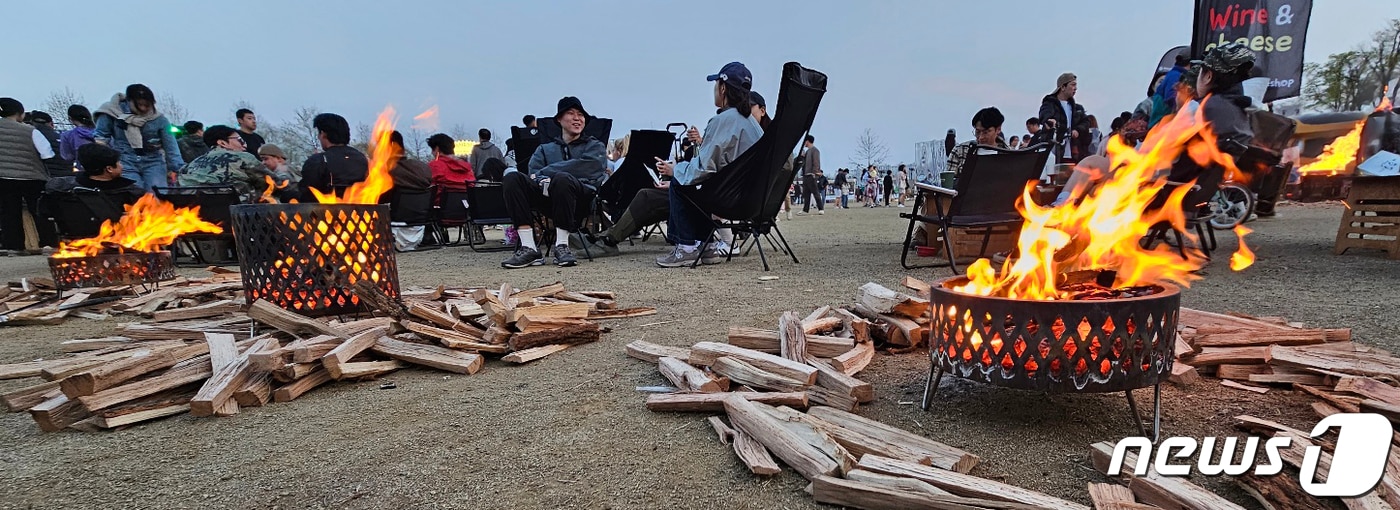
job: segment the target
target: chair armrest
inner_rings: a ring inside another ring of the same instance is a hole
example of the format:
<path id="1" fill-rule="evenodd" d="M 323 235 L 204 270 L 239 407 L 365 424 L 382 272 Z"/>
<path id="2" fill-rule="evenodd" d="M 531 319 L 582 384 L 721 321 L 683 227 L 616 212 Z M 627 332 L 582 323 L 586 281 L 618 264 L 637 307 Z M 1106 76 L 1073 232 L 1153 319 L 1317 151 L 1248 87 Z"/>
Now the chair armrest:
<path id="1" fill-rule="evenodd" d="M 915 183 L 915 186 L 921 190 L 946 195 L 952 197 L 956 197 L 959 193 L 957 191 L 950 189 L 923 183 Z"/>

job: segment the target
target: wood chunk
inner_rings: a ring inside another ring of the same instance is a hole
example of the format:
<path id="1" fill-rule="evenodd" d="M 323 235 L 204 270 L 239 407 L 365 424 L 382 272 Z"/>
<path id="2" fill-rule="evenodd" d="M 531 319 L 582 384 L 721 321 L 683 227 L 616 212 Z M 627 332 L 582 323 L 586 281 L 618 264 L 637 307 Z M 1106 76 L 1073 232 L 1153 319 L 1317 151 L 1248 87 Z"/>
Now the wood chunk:
<path id="1" fill-rule="evenodd" d="M 1362 377 L 1342 377 L 1335 386 L 1335 390 L 1339 392 L 1349 392 L 1367 398 L 1394 404 L 1400 405 L 1400 389 L 1370 378 Z"/>
<path id="2" fill-rule="evenodd" d="M 845 473 L 854 469 L 857 459 L 828 433 L 817 425 L 817 420 L 809 420 L 802 412 L 786 407 L 774 407 L 761 404 L 754 404 L 760 409 L 768 413 L 776 419 L 778 424 L 795 434 L 810 445 L 816 448 L 839 465 L 839 473 Z"/>
<path id="3" fill-rule="evenodd" d="M 820 405 L 849 412 L 853 412 L 857 410 L 859 403 L 856 398 L 839 390 L 835 390 L 819 386 L 814 385 L 806 388 L 810 401 L 814 404 Z"/>
<path id="4" fill-rule="evenodd" d="M 739 458 L 753 474 L 762 476 L 773 475 L 781 472 L 781 469 L 765 447 L 747 433 L 735 430 L 733 434 L 733 449 Z"/>
<path id="5" fill-rule="evenodd" d="M 615 302 L 611 300 L 598 298 L 575 292 L 565 291 L 561 291 L 553 294 L 553 298 L 569 301 L 588 303 L 592 305 L 594 309 L 614 309 L 616 306 Z"/>
<path id="6" fill-rule="evenodd" d="M 812 480 L 812 494 L 815 501 L 838 506 L 868 510 L 972 510 L 987 509 L 1010 510 L 1044 510 L 1048 508 L 1007 502 L 950 496 L 933 495 L 902 487 L 845 479 L 829 476 L 820 476 Z"/>
<path id="7" fill-rule="evenodd" d="M 552 344 L 566 344 L 573 345 L 597 341 L 601 336 L 601 327 L 595 323 L 584 323 L 559 329 L 517 334 L 512 336 L 507 342 L 511 350 L 522 350 Z"/>
<path id="8" fill-rule="evenodd" d="M 756 388 L 765 389 L 782 392 L 796 392 L 805 391 L 808 385 L 790 378 L 760 369 L 739 359 L 726 356 L 717 359 L 711 365 L 711 369 L 716 373 L 730 379 L 733 383 L 746 385 Z"/>
<path id="9" fill-rule="evenodd" d="M 291 359 L 292 363 L 310 363 L 315 362 L 339 345 L 344 342 L 344 338 L 327 335 L 322 335 L 297 341 L 287 347 L 293 348 Z"/>
<path id="10" fill-rule="evenodd" d="M 233 393 L 233 398 L 240 407 L 259 407 L 271 401 L 272 397 L 272 384 L 273 380 L 272 373 L 268 371 L 256 370 L 251 373 L 246 381 Z"/>
<path id="11" fill-rule="evenodd" d="M 1251 471 L 1243 474 L 1234 476 L 1234 481 L 1263 507 L 1268 510 L 1309 509 L 1327 508 L 1328 506 L 1317 498 L 1306 493 L 1300 486 L 1296 474 L 1291 473 L 1265 477 L 1256 475 Z"/>
<path id="12" fill-rule="evenodd" d="M 204 336 L 208 347 L 207 351 L 210 356 L 211 367 L 216 372 L 235 362 L 239 355 L 235 340 L 233 336 L 228 334 L 212 333 L 208 333 Z"/>
<path id="13" fill-rule="evenodd" d="M 448 313 L 460 319 L 469 319 L 486 315 L 486 313 L 482 306 L 473 301 L 461 299 L 451 299 L 446 302 Z"/>
<path id="14" fill-rule="evenodd" d="M 823 318 L 831 312 L 831 306 L 827 305 L 824 305 L 819 307 L 800 321 L 804 324 Z"/>
<path id="15" fill-rule="evenodd" d="M 82 397 L 77 399 L 85 409 L 95 412 L 118 404 L 164 391 L 209 378 L 213 374 L 208 355 L 203 355 L 182 366 L 176 366 L 159 375 L 131 382 Z"/>
<path id="16" fill-rule="evenodd" d="M 498 345 L 490 343 L 484 343 L 481 338 L 461 334 L 454 330 L 447 330 L 433 327 L 413 322 L 402 322 L 403 326 L 410 331 L 429 337 L 438 339 L 444 346 L 455 349 L 470 350 L 493 353 L 504 353 L 510 349 L 504 345 Z"/>
<path id="17" fill-rule="evenodd" d="M 506 345 L 513 336 L 512 332 L 501 326 L 492 325 L 487 328 L 486 332 L 483 336 L 483 341 L 488 344 L 495 345 Z"/>
<path id="18" fill-rule="evenodd" d="M 378 361 L 352 362 L 346 363 L 341 366 L 341 373 L 339 379 L 374 378 L 409 366 L 401 361 L 393 360 L 387 361 Z"/>
<path id="19" fill-rule="evenodd" d="M 722 418 L 718 416 L 707 417 L 707 421 L 715 431 L 721 443 L 726 445 L 730 445 L 737 431 L 736 431 L 723 422 Z"/>
<path id="20" fill-rule="evenodd" d="M 664 346 L 640 340 L 636 340 L 626 345 L 625 349 L 628 356 L 653 363 L 658 363 L 661 357 L 671 357 L 688 362 L 690 355 L 690 349 L 682 347 Z"/>
<path id="21" fill-rule="evenodd" d="M 25 362 L 0 365 L 0 380 L 25 378 L 39 376 L 44 369 L 56 366 L 61 366 L 71 361 L 59 359 L 61 360 L 48 360 Z"/>
<path id="22" fill-rule="evenodd" d="M 669 357 L 661 357 L 658 362 L 658 368 L 660 373 L 675 386 L 682 391 L 701 393 L 711 393 L 725 391 L 719 383 L 704 372 L 678 359 Z"/>
<path id="23" fill-rule="evenodd" d="M 807 356 L 804 326 L 801 320 L 795 312 L 788 311 L 782 314 L 779 319 L 778 325 L 780 356 L 786 359 L 800 363 L 805 363 Z"/>
<path id="24" fill-rule="evenodd" d="M 1245 509 L 1197 485 L 1191 483 L 1184 478 L 1162 476 L 1150 468 L 1147 474 L 1141 477 L 1132 475 L 1138 461 L 1137 456 L 1129 452 L 1125 455 L 1122 469 L 1123 477 L 1129 480 L 1128 485 L 1139 501 L 1164 508 L 1238 510 Z M 1101 442 L 1091 445 L 1091 459 L 1095 469 L 1106 474 L 1114 448 L 1113 443 Z"/>
<path id="25" fill-rule="evenodd" d="M 843 326 L 843 320 L 838 317 L 825 317 L 807 321 L 801 321 L 802 328 L 805 334 L 809 334 L 826 333 L 835 331 L 839 329 Z"/>
<path id="26" fill-rule="evenodd" d="M 894 476 L 858 469 L 853 469 L 845 473 L 846 479 L 853 481 L 866 483 L 904 492 L 941 497 L 953 495 L 928 483 L 912 478 Z"/>
<path id="27" fill-rule="evenodd" d="M 1120 485 L 1107 483 L 1091 483 L 1088 484 L 1088 492 L 1091 500 L 1097 510 L 1103 510 L 1112 504 L 1121 503 L 1135 503 L 1135 499 L 1132 492 L 1128 487 Z"/>
<path id="28" fill-rule="evenodd" d="M 858 289 L 857 302 L 869 308 L 879 314 L 891 314 L 911 318 L 920 316 L 928 313 L 930 304 L 928 300 L 914 297 L 899 293 L 875 283 L 871 282 L 863 285 Z"/>
<path id="29" fill-rule="evenodd" d="M 1322 330 L 1295 330 L 1291 331 L 1272 331 L 1264 333 L 1253 332 L 1241 333 L 1198 334 L 1191 340 L 1192 345 L 1198 347 L 1232 347 L 1282 345 L 1305 345 L 1325 343 L 1327 338 L 1326 333 Z"/>
<path id="30" fill-rule="evenodd" d="M 1249 376 L 1247 380 L 1252 383 L 1269 384 L 1282 384 L 1289 385 L 1296 384 L 1319 385 L 1324 385 L 1325 381 L 1323 376 L 1310 374 L 1284 374 L 1274 373 L 1272 374 L 1253 374 Z"/>
<path id="31" fill-rule="evenodd" d="M 1168 379 L 1168 381 L 1179 386 L 1188 386 L 1200 382 L 1202 378 L 1199 374 L 1196 368 L 1183 362 L 1178 361 L 1173 363 L 1172 371 Z"/>
<path id="32" fill-rule="evenodd" d="M 316 362 L 310 363 L 295 363 L 287 364 L 272 373 L 277 382 L 288 383 L 302 378 L 313 372 L 318 368 L 324 366 L 320 363 Z"/>
<path id="33" fill-rule="evenodd" d="M 1228 379 L 1223 379 L 1220 381 L 1222 386 L 1228 387 L 1261 394 L 1265 394 L 1269 392 L 1269 388 L 1244 384 Z"/>
<path id="34" fill-rule="evenodd" d="M 785 406 L 803 408 L 808 407 L 808 395 L 802 392 L 758 392 L 737 391 L 726 393 L 674 393 L 649 395 L 645 404 L 647 409 L 654 412 L 724 412 L 724 399 L 733 395 L 755 402 L 776 406 Z"/>
<path id="35" fill-rule="evenodd" d="M 446 371 L 463 374 L 473 374 L 480 370 L 484 362 L 482 356 L 478 354 L 463 352 L 430 345 L 416 344 L 385 337 L 380 337 L 371 349 L 377 353 L 414 364 L 426 366 Z"/>
<path id="36" fill-rule="evenodd" d="M 308 338 L 323 335 L 327 335 L 343 339 L 349 336 L 343 331 L 322 322 L 283 309 L 265 300 L 259 299 L 249 306 L 246 314 L 253 319 L 300 338 Z"/>
<path id="37" fill-rule="evenodd" d="M 346 337 L 352 336 L 368 330 L 380 327 L 392 327 L 397 321 L 391 317 L 374 317 L 370 318 L 350 321 L 338 324 L 333 322 L 331 325 L 346 335 Z"/>
<path id="38" fill-rule="evenodd" d="M 1224 364 L 1216 366 L 1215 375 L 1219 379 L 1248 380 L 1250 376 L 1258 375 L 1273 374 L 1273 367 L 1263 364 L 1251 364 L 1247 365 L 1233 364 Z"/>
<path id="39" fill-rule="evenodd" d="M 913 291 L 926 299 L 928 295 L 931 291 L 932 285 L 920 279 L 910 276 L 905 276 L 902 283 L 905 287 Z"/>
<path id="40" fill-rule="evenodd" d="M 727 341 L 732 345 L 770 354 L 777 354 L 781 352 L 779 331 L 773 330 L 766 330 L 757 328 L 741 327 L 729 327 Z M 804 334 L 808 354 L 826 358 L 838 356 L 852 349 L 856 343 L 853 339 L 814 335 L 808 335 Z"/>
<path id="41" fill-rule="evenodd" d="M 273 398 L 275 402 L 287 402 L 295 399 L 308 391 L 333 380 L 329 373 L 323 368 L 318 368 L 310 374 L 291 383 L 280 387 L 274 391 Z"/>
<path id="42" fill-rule="evenodd" d="M 6 412 L 20 412 L 25 411 L 43 402 L 61 394 L 58 381 L 50 381 L 15 389 L 0 395 L 0 402 L 4 407 Z"/>
<path id="43" fill-rule="evenodd" d="M 889 335 L 888 341 L 893 344 L 911 347 L 917 347 L 923 344 L 929 331 L 929 328 L 922 326 L 915 321 L 903 317 L 899 317 L 891 315 L 880 315 L 879 320 L 887 324 L 897 331 L 899 335 Z"/>
<path id="44" fill-rule="evenodd" d="M 817 376 L 817 369 L 804 363 L 800 363 L 780 357 L 727 344 L 712 342 L 701 342 L 692 346 L 689 363 L 699 366 L 711 366 L 718 358 L 727 356 L 746 363 L 764 371 L 795 380 L 804 385 L 810 385 L 815 384 Z"/>
<path id="45" fill-rule="evenodd" d="M 342 365 L 350 362 L 351 358 L 369 349 L 381 338 L 387 336 L 390 328 L 384 327 L 372 329 L 354 336 L 337 346 L 321 358 L 321 362 L 333 379 L 338 380 L 342 378 Z"/>
<path id="46" fill-rule="evenodd" d="M 367 279 L 361 279 L 350 286 L 350 290 L 360 299 L 361 303 L 370 309 L 379 311 L 399 321 L 406 320 L 409 314 L 407 309 L 402 302 L 380 289 L 376 283 Z"/>
<path id="47" fill-rule="evenodd" d="M 1174 351 L 1175 349 L 1175 355 L 1179 357 L 1183 355 L 1197 353 L 1199 349 L 1185 340 L 1182 334 L 1178 333 L 1176 337 Z"/>
<path id="48" fill-rule="evenodd" d="M 152 313 L 152 321 L 157 323 L 204 318 L 216 317 L 234 313 L 240 310 L 241 306 L 231 300 L 219 300 L 198 306 L 159 311 Z"/>
<path id="49" fill-rule="evenodd" d="M 117 347 L 90 352 L 78 357 L 57 360 L 67 362 L 45 368 L 40 371 L 40 377 L 49 381 L 59 381 L 76 374 L 82 373 L 116 361 L 147 356 L 154 352 L 186 345 L 182 342 L 151 341 L 145 342 L 125 348 Z"/>
<path id="50" fill-rule="evenodd" d="M 963 473 L 970 471 L 981 459 L 977 456 L 962 450 L 892 426 L 847 412 L 827 407 L 817 406 L 808 411 L 809 415 L 828 423 L 835 427 L 828 431 L 854 454 L 884 456 L 882 452 L 910 452 L 895 458 L 918 464 L 925 464 L 920 460 L 910 460 L 928 458 L 928 464 L 938 468 Z"/>
<path id="51" fill-rule="evenodd" d="M 408 308 L 410 315 L 426 320 L 440 327 L 449 329 L 480 340 L 485 331 L 462 322 L 447 313 L 423 303 L 413 303 Z"/>
<path id="52" fill-rule="evenodd" d="M 1266 362 L 1273 364 L 1307 368 L 1317 368 L 1347 374 L 1374 377 L 1388 377 L 1392 379 L 1400 379 L 1400 358 L 1370 353 L 1354 352 L 1326 349 L 1312 349 L 1305 347 L 1272 346 L 1267 348 Z"/>
<path id="53" fill-rule="evenodd" d="M 1200 352 L 1180 356 L 1182 360 L 1198 368 L 1205 366 L 1209 366 L 1225 364 L 1266 364 L 1270 347 L 1261 346 L 1259 347 L 1220 347 L 1202 348 Z"/>
<path id="54" fill-rule="evenodd" d="M 517 308 L 511 311 L 507 316 L 507 322 L 514 323 L 527 316 L 533 319 L 587 319 L 593 307 L 587 303 L 559 303 Z"/>
<path id="55" fill-rule="evenodd" d="M 125 347 L 130 346 L 137 341 L 130 338 L 119 336 L 88 339 L 80 339 L 63 341 L 60 345 L 63 352 L 68 353 L 89 351 L 102 349 L 112 347 Z"/>
<path id="56" fill-rule="evenodd" d="M 1179 323 L 1186 326 L 1190 326 L 1199 328 L 1203 326 L 1220 326 L 1241 328 L 1247 330 L 1270 331 L 1290 331 L 1290 327 L 1262 321 L 1247 319 L 1234 316 L 1203 311 L 1182 307 L 1179 312 Z"/>
<path id="57" fill-rule="evenodd" d="M 829 362 L 810 356 L 806 359 L 808 364 L 818 369 L 817 385 L 854 398 L 858 402 L 864 403 L 875 401 L 875 395 L 872 384 L 850 376 L 832 367 Z"/>
<path id="58" fill-rule="evenodd" d="M 868 471 L 917 479 L 959 496 L 984 499 L 1007 501 L 1049 508 L 1072 510 L 1090 510 L 1086 506 L 1007 484 L 963 474 L 899 460 L 872 455 L 866 455 L 860 459 L 859 468 Z"/>
<path id="59" fill-rule="evenodd" d="M 98 427 L 108 429 L 126 426 L 142 422 L 189 412 L 189 404 L 177 404 L 168 406 L 140 411 L 111 417 L 98 416 Z"/>
<path id="60" fill-rule="evenodd" d="M 1321 388 L 1300 384 L 1294 384 L 1293 389 L 1307 393 L 1320 398 L 1344 412 L 1355 413 L 1360 412 L 1359 406 L 1361 399 L 1345 395 L 1330 392 Z"/>
<path id="61" fill-rule="evenodd" d="M 31 407 L 28 411 L 43 432 L 55 432 L 87 418 L 92 414 L 75 400 L 71 400 L 66 395 L 60 394 Z"/>
<path id="62" fill-rule="evenodd" d="M 555 282 L 548 285 L 520 291 L 510 295 L 510 297 L 515 299 L 522 303 L 536 298 L 552 296 L 558 293 L 566 291 L 565 287 L 562 282 Z"/>
<path id="63" fill-rule="evenodd" d="M 65 394 L 72 398 L 91 395 L 105 389 L 114 387 L 139 376 L 172 366 L 179 362 L 209 353 L 208 343 L 201 342 L 183 346 L 151 349 L 149 354 L 106 363 L 63 379 L 61 386 Z"/>
<path id="64" fill-rule="evenodd" d="M 834 475 L 838 470 L 839 466 L 818 449 L 810 445 L 778 424 L 775 419 L 742 396 L 730 394 L 722 401 L 726 412 L 735 429 L 750 436 L 799 473 L 810 480 L 822 475 Z"/>
<path id="65" fill-rule="evenodd" d="M 525 333 L 535 332 L 585 324 L 590 323 L 585 319 L 575 319 L 533 318 L 526 314 L 514 323 L 515 328 L 518 332 Z"/>
<path id="66" fill-rule="evenodd" d="M 638 317 L 654 315 L 657 313 L 656 309 L 651 307 L 636 307 L 632 308 L 611 310 L 594 310 L 588 314 L 587 319 L 594 320 L 600 320 L 617 319 Z"/>
<path id="67" fill-rule="evenodd" d="M 831 366 L 843 373 L 851 376 L 863 370 L 873 359 L 875 352 L 875 348 L 873 342 L 859 342 L 850 350 L 842 354 L 830 359 Z"/>
<path id="68" fill-rule="evenodd" d="M 526 363 L 569 348 L 572 345 L 564 344 L 551 344 L 538 347 L 513 352 L 501 358 L 502 361 L 516 363 Z"/>
<path id="69" fill-rule="evenodd" d="M 190 403 L 190 411 L 193 416 L 211 416 L 222 410 L 226 413 L 236 411 L 236 407 L 230 410 L 228 402 L 232 401 L 233 393 L 243 386 L 251 372 L 246 353 L 225 365 L 212 370 L 212 374 L 192 399 Z M 276 339 L 266 338 L 255 343 L 251 350 L 263 350 L 270 344 L 277 344 Z M 211 352 L 211 368 L 219 362 Z"/>

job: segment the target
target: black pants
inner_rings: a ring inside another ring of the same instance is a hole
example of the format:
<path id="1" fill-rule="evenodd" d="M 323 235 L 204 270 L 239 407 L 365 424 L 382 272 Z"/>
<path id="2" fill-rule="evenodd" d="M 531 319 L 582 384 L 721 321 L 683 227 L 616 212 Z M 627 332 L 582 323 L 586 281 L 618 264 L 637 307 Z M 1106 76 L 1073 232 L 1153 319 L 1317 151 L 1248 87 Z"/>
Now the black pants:
<path id="1" fill-rule="evenodd" d="M 817 178 L 815 174 L 803 174 L 802 194 L 803 198 L 803 212 L 809 212 L 812 202 L 815 201 L 818 211 L 824 210 L 824 199 L 817 185 Z"/>
<path id="2" fill-rule="evenodd" d="M 640 232 L 642 228 L 668 219 L 670 209 L 669 202 L 669 195 L 667 190 L 656 188 L 646 188 L 638 191 L 622 215 L 620 215 L 608 233 L 609 238 L 616 242 L 621 242 Z"/>
<path id="3" fill-rule="evenodd" d="M 39 214 L 38 201 L 47 183 L 42 180 L 30 180 L 0 179 L 0 248 L 7 250 L 25 250 L 25 237 L 22 218 L 22 213 L 26 208 L 34 218 L 41 246 L 57 247 L 58 241 L 53 224 Z"/>
<path id="4" fill-rule="evenodd" d="M 534 223 L 534 211 L 543 212 L 551 219 L 555 226 L 571 232 L 576 231 L 581 227 L 581 221 L 592 192 L 581 182 L 571 174 L 557 174 L 551 177 L 548 197 L 544 194 L 543 189 L 524 172 L 513 172 L 503 175 L 503 188 L 505 204 L 515 227 L 529 227 Z"/>

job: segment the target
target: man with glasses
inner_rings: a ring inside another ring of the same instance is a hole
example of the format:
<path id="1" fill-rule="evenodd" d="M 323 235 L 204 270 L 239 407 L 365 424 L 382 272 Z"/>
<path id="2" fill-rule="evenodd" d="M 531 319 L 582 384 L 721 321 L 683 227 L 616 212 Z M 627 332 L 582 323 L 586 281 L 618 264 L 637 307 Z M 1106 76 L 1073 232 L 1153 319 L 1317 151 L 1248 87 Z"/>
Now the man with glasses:
<path id="1" fill-rule="evenodd" d="M 974 128 L 975 140 L 961 143 L 954 147 L 948 159 L 948 169 L 956 175 L 960 173 L 967 159 L 968 154 L 979 145 L 1007 148 L 1004 142 L 1000 137 L 1002 126 L 1005 120 L 1003 115 L 996 107 L 988 107 L 977 112 L 972 119 L 972 124 Z"/>
<path id="2" fill-rule="evenodd" d="M 209 152 L 191 161 L 178 173 L 176 184 L 181 187 L 196 186 L 233 186 L 246 202 L 257 199 L 267 188 L 267 179 L 271 174 L 255 156 L 245 151 L 246 144 L 240 133 L 231 127 L 220 125 L 205 128 L 203 140 L 211 148 Z"/>

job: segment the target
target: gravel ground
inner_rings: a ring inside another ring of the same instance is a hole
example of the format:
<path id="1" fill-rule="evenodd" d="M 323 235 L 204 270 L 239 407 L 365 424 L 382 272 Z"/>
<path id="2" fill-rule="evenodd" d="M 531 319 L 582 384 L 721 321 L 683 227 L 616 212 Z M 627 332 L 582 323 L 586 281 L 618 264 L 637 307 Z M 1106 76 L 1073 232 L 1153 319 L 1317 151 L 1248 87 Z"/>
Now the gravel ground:
<path id="1" fill-rule="evenodd" d="M 775 259 L 771 273 L 763 273 L 754 254 L 722 266 L 666 270 L 650 263 L 667 248 L 657 240 L 624 249 L 623 255 L 564 269 L 548 266 L 507 272 L 499 268 L 502 253 L 478 254 L 460 247 L 399 256 L 404 285 L 486 285 L 507 281 L 521 288 L 562 280 L 572 289 L 617 290 L 622 306 L 656 306 L 660 315 L 614 322 L 605 339 L 520 367 L 493 362 L 473 377 L 412 368 L 390 375 L 399 388 L 381 391 L 376 383 L 337 384 L 312 391 L 295 402 L 245 410 L 235 417 L 216 419 L 171 418 L 115 432 L 41 434 L 26 414 L 0 414 L 0 508 L 667 508 L 783 509 L 817 507 L 801 490 L 807 483 L 790 471 L 767 480 L 751 476 L 715 438 L 700 415 L 650 414 L 633 387 L 663 383 L 654 367 L 625 356 L 622 346 L 636 338 L 674 346 L 723 339 L 729 325 L 772 326 L 781 312 L 849 302 L 860 284 L 873 280 L 894 288 L 905 274 L 896 258 L 904 230 L 895 209 L 850 209 L 780 223 L 803 263 Z M 1103 480 L 1087 464 L 1087 445 L 1135 434 L 1121 395 L 1051 396 L 994 388 L 945 377 L 933 410 L 919 408 L 928 354 L 881 355 L 859 376 L 875 384 L 879 399 L 860 413 L 971 451 L 984 459 L 974 473 L 1087 503 L 1086 482 Z M 1334 203 L 1282 207 L 1279 217 L 1251 223 L 1258 263 L 1245 273 L 1231 273 L 1221 256 L 1183 297 L 1185 307 L 1284 316 L 1316 326 L 1352 327 L 1360 340 L 1392 350 L 1400 349 L 1388 308 L 1400 297 L 1400 271 L 1375 251 L 1333 256 L 1330 251 L 1341 208 Z M 1229 418 L 1245 412 L 1305 428 L 1316 422 L 1299 397 L 1278 390 L 1260 396 L 1207 383 L 1185 390 L 1163 386 L 1166 435 L 1234 435 Z M 106 335 L 113 323 L 72 320 L 62 326 L 9 328 L 0 344 L 0 363 L 55 355 L 60 340 Z M 0 258 L 0 279 L 44 274 L 41 257 Z M 947 268 L 912 272 L 929 281 L 952 275 Z M 1197 480 L 1242 501 L 1223 480 Z M 1222 253 L 1235 249 L 1232 234 L 1220 238 Z M 0 381 L 0 392 L 24 385 L 24 381 Z"/>

